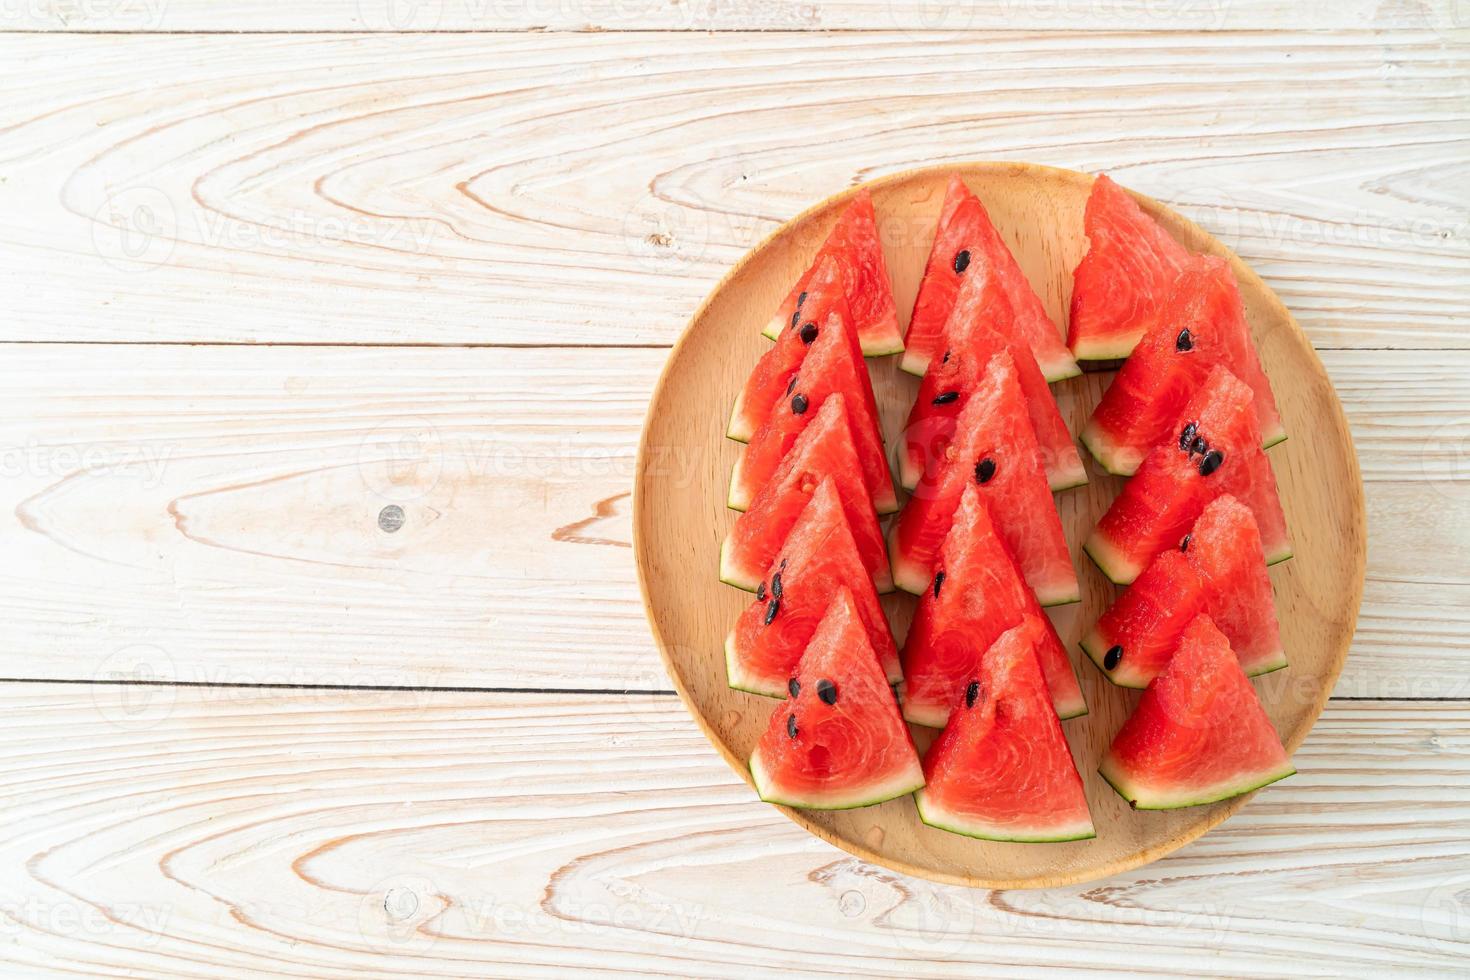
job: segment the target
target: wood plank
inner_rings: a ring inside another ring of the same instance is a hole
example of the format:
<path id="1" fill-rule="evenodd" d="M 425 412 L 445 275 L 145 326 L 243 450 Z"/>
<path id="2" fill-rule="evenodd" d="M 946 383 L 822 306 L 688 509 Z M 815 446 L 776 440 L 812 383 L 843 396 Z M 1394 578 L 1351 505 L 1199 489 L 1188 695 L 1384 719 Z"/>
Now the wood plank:
<path id="1" fill-rule="evenodd" d="M 665 689 L 669 686 L 645 624 L 632 565 L 629 491 L 642 415 L 666 351 L 41 345 L 6 345 L 0 358 L 0 547 L 9 558 L 0 573 L 0 678 L 164 677 L 191 682 Z M 1369 495 L 1369 576 L 1358 636 L 1336 693 L 1346 696 L 1468 697 L 1464 652 L 1470 645 L 1470 496 L 1464 474 L 1470 435 L 1470 352 L 1330 352 L 1323 357 L 1350 414 Z M 403 509 L 402 527 L 385 532 L 378 517 L 390 505 Z M 669 457 L 668 467 L 695 467 L 700 461 Z"/>
<path id="2" fill-rule="evenodd" d="M 1377 0 L 1355 0 L 1324 7 L 1274 3 L 1267 0 L 1121 0 L 1105 3 L 1059 0 L 973 0 L 957 4 L 905 3 L 892 0 L 824 0 L 818 4 L 780 0 L 724 0 L 716 3 L 673 0 L 325 0 L 311 4 L 289 5 L 257 0 L 31 0 L 6 8 L 3 29 L 38 31 L 449 31 L 775 30 L 792 31 L 895 29 L 914 30 L 1128 30 L 1143 31 L 1391 28 L 1426 26 L 1448 30 L 1466 26 L 1451 0 L 1385 7 Z"/>
<path id="3" fill-rule="evenodd" d="M 1320 346 L 1462 347 L 1470 240 L 1459 198 L 1470 111 L 1470 47 L 1412 17 L 1383 14 L 1370 30 L 1330 33 L 806 33 L 315 36 L 0 36 L 0 85 L 14 95 L 0 106 L 0 207 L 7 219 L 0 231 L 0 340 L 49 340 L 669 344 L 723 271 L 781 221 L 855 180 L 943 161 L 999 157 L 1111 172 L 1121 181 L 1174 205 L 1235 247 L 1278 290 Z M 884 228 L 887 235 L 928 236 L 926 228 Z"/>
<path id="4" fill-rule="evenodd" d="M 11 685 L 0 690 L 7 750 L 1 794 L 0 890 L 10 968 L 146 974 L 344 976 L 407 974 L 550 976 L 594 967 L 616 974 L 737 977 L 778 970 L 784 975 L 964 977 L 980 972 L 1031 977 L 1062 966 L 1127 973 L 1254 976 L 1454 974 L 1470 954 L 1466 888 L 1470 851 L 1470 722 L 1459 705 L 1333 703 L 1297 757 L 1300 774 L 1265 791 L 1225 826 L 1155 865 L 1104 881 L 1041 892 L 991 892 L 936 885 L 869 866 L 808 836 L 764 804 L 713 754 L 676 699 L 202 690 L 153 687 Z"/>

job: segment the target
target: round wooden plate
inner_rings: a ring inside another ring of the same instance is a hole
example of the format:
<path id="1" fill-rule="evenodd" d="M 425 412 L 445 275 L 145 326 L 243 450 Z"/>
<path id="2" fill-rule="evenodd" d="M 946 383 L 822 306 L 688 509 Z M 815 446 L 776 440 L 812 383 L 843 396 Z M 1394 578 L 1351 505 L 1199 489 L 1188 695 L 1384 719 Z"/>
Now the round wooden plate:
<path id="1" fill-rule="evenodd" d="M 779 702 L 728 689 L 722 650 L 723 637 L 752 596 L 718 582 L 719 545 L 736 515 L 724 507 L 728 478 L 741 446 L 723 437 L 730 408 L 748 372 L 768 345 L 760 330 L 818 248 L 855 189 L 830 198 L 783 226 L 736 265 L 700 308 L 671 355 L 652 398 L 638 457 L 634 513 L 635 554 L 648 617 L 675 687 L 711 741 L 748 782 L 747 758 Z M 1190 249 L 1225 256 L 1234 264 L 1254 336 L 1291 438 L 1270 451 L 1295 547 L 1295 558 L 1270 570 L 1290 668 L 1256 679 L 1256 688 L 1290 751 L 1299 747 L 1321 710 L 1343 665 L 1359 606 L 1365 565 L 1365 512 L 1359 471 L 1340 403 L 1306 336 L 1273 292 L 1240 259 L 1194 223 L 1142 196 L 1142 207 Z M 1114 598 L 1115 589 L 1081 552 L 1081 543 L 1122 485 L 1089 462 L 1090 485 L 1056 496 L 1082 584 L 1083 602 L 1049 611 L 1072 655 L 1089 707 L 1088 715 L 1064 723 L 1098 832 L 1094 840 L 1051 844 L 986 843 L 924 826 L 908 797 L 870 808 L 832 812 L 782 809 L 797 824 L 854 855 L 888 868 L 940 881 L 986 887 L 1045 887 L 1095 879 L 1148 863 L 1200 836 L 1244 805 L 1248 798 L 1169 812 L 1134 812 L 1096 773 L 1097 762 L 1139 695 L 1109 684 L 1077 648 L 1078 638 Z M 1092 178 L 1085 174 L 1026 164 L 978 163 L 913 170 L 870 183 L 901 318 L 911 309 L 949 175 L 958 170 L 983 202 L 1057 324 L 1066 324 L 1073 268 L 1086 249 L 1082 215 Z M 868 361 L 891 450 L 918 386 L 891 357 Z M 1052 388 L 1074 434 L 1079 431 L 1112 375 L 1096 373 L 1058 383 Z M 915 600 L 901 594 L 884 598 L 898 637 L 904 636 Z M 921 752 L 933 733 L 913 727 Z"/>

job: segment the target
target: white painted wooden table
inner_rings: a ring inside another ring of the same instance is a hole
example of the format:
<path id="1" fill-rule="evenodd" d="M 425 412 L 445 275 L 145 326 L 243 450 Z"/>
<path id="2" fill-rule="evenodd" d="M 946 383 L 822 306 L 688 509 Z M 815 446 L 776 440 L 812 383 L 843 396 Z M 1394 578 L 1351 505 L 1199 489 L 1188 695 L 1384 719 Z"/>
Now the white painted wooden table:
<path id="1" fill-rule="evenodd" d="M 1022 975 L 1054 968 L 1251 975 L 1465 973 L 1470 963 L 1470 447 L 1470 9 L 1463 0 L 1351 0 L 1329 5 L 1236 0 L 963 0 L 957 4 L 719 0 L 0 0 L 0 705 L 0 974 L 550 975 L 590 969 L 683 975 Z M 815 841 L 759 802 L 711 751 L 670 690 L 640 612 L 629 547 L 628 493 L 641 414 L 669 344 L 722 271 L 775 224 L 848 182 L 925 163 L 989 157 L 1099 170 L 1183 210 L 1236 248 L 1282 295 L 1319 347 L 1353 423 L 1370 505 L 1370 568 L 1357 640 L 1331 706 L 1297 758 L 1301 772 L 1216 831 L 1158 864 L 1101 883 L 1044 892 L 973 892 L 890 875 Z"/>

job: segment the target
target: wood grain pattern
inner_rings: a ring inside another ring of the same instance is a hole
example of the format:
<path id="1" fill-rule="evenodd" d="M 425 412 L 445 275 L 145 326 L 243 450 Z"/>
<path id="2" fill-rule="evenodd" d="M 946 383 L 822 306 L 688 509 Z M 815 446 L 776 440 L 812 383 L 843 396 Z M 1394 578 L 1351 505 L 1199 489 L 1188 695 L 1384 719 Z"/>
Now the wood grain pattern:
<path id="1" fill-rule="evenodd" d="M 87 678 L 156 662 L 157 675 L 193 682 L 303 683 L 669 689 L 644 621 L 631 560 L 631 489 L 638 432 L 666 350 L 474 350 L 25 344 L 0 347 L 0 545 L 11 560 L 0 572 L 0 677 Z M 1467 461 L 1470 457 L 1470 353 L 1334 351 L 1322 355 L 1347 410 L 1361 456 L 1370 516 L 1369 574 L 1359 631 L 1337 694 L 1358 697 L 1470 697 L 1463 656 L 1470 641 Z M 405 510 L 405 525 L 391 535 L 378 528 L 378 513 L 394 503 Z M 109 658 L 139 644 L 156 651 L 121 669 Z M 701 460 L 669 454 L 671 472 L 692 473 Z"/>
<path id="2" fill-rule="evenodd" d="M 833 850 L 782 819 L 723 766 L 675 699 L 358 692 L 290 692 L 30 685 L 0 687 L 8 773 L 0 797 L 0 927 L 8 969 L 217 976 L 262 972 L 318 977 L 375 975 L 542 976 L 573 970 L 735 978 L 778 970 L 789 976 L 973 977 L 978 962 L 1017 975 L 1055 967 L 1168 974 L 1182 949 L 1197 957 L 1193 973 L 1250 976 L 1454 973 L 1470 954 L 1465 870 L 1470 859 L 1470 723 L 1458 706 L 1334 703 L 1297 756 L 1302 773 L 1271 790 L 1222 828 L 1151 867 L 1098 884 L 1035 892 L 970 890 L 888 873 Z"/>
<path id="3" fill-rule="evenodd" d="M 634 492 L 634 549 L 652 631 L 679 693 L 721 754 L 741 773 L 770 716 L 760 698 L 729 688 L 722 640 L 751 596 L 723 585 L 708 570 L 718 567 L 719 543 L 735 519 L 725 505 L 730 471 L 741 448 L 722 438 L 730 406 L 767 342 L 759 334 L 769 315 L 805 268 L 852 196 L 849 191 L 820 202 L 750 253 L 711 293 L 671 356 L 648 409 Z M 1342 670 L 1358 613 L 1366 561 L 1365 507 L 1359 469 L 1343 413 L 1323 367 L 1290 314 L 1252 271 L 1205 231 L 1156 202 L 1143 200 L 1144 209 L 1188 249 L 1230 258 L 1256 346 L 1271 379 L 1287 433 L 1298 433 L 1271 456 L 1296 558 L 1271 570 L 1277 610 L 1291 668 L 1262 680 L 1262 702 L 1290 752 L 1305 738 Z M 883 866 L 945 882 L 987 887 L 1046 888 L 1096 879 L 1146 864 L 1194 839 L 1236 812 L 1250 797 L 1165 813 L 1134 811 L 1093 771 L 1138 698 L 1084 665 L 1079 670 L 1090 714 L 1063 727 L 1084 780 L 1097 836 L 1094 840 L 1026 845 L 978 841 L 922 825 L 906 799 L 856 810 L 824 811 L 782 808 L 795 822 L 841 848 Z M 1028 164 L 977 163 L 918 170 L 869 183 L 880 227 L 933 228 L 951 173 L 959 172 L 980 199 L 1056 323 L 1065 321 L 1074 269 L 1087 247 L 1081 219 L 1093 179 L 1085 174 Z M 1072 659 L 1084 629 L 1110 602 L 1115 590 L 1081 555 L 1080 546 L 1125 482 L 1089 466 L 1090 486 L 1055 497 L 1082 587 L 1082 603 L 1049 612 Z M 928 241 L 917 236 L 882 242 L 899 310 L 911 310 L 928 253 Z M 894 445 L 917 388 L 888 357 L 877 364 L 874 386 L 889 445 Z M 1059 385 L 1059 406 L 1072 431 L 1079 431 L 1102 393 L 1104 380 L 1084 375 Z M 708 456 L 692 483 L 663 471 L 662 458 L 670 451 Z M 885 602 L 902 636 L 913 600 L 896 597 Z"/>
<path id="4" fill-rule="evenodd" d="M 1338 32 L 1100 33 L 1083 30 L 946 34 L 525 34 L 373 36 L 0 36 L 1 113 L 0 339 L 362 343 L 669 344 L 722 271 L 778 224 L 834 188 L 926 163 L 975 158 L 1028 159 L 1111 173 L 1203 223 L 1267 278 L 1320 346 L 1463 348 L 1470 243 L 1461 186 L 1470 112 L 1470 56 L 1439 24 L 1451 6 L 1349 4 L 1342 17 L 1372 29 Z M 1318 23 L 1322 5 L 1203 4 L 1215 9 Z M 270 5 L 312 16 L 329 5 Z M 168 2 L 181 18 L 202 6 Z M 221 18 L 247 7 L 219 4 Z"/>
<path id="5" fill-rule="evenodd" d="M 919 30 L 1094 30 L 1173 31 L 1299 29 L 1334 30 L 1413 26 L 1448 30 L 1465 26 L 1452 1 L 1385 6 L 1380 0 L 1354 0 L 1320 8 L 1258 0 L 1118 0 L 1109 4 L 1079 0 L 967 0 L 950 4 L 918 3 L 901 0 L 824 0 L 810 4 L 785 0 L 320 0 L 311 4 L 283 4 L 265 0 L 34 0 L 0 8 L 0 30 L 67 31 L 377 31 L 840 30 L 904 29 Z"/>

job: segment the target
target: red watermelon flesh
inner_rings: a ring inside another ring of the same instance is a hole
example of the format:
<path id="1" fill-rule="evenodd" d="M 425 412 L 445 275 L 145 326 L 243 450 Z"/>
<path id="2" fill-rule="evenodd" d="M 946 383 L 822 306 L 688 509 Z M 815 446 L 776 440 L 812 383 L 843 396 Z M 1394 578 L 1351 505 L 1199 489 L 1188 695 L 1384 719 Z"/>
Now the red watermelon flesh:
<path id="1" fill-rule="evenodd" d="M 862 360 L 854 354 L 846 335 L 850 328 L 839 312 L 832 312 L 820 328 L 791 387 L 791 394 L 782 396 L 745 448 L 732 476 L 728 506 L 741 511 L 747 509 L 757 493 L 769 481 L 803 429 L 807 427 L 827 398 L 836 393 L 844 394 L 850 429 L 865 483 L 880 515 L 897 511 L 897 499 L 886 460 L 876 416 L 869 407 L 873 399 L 870 380 Z"/>
<path id="2" fill-rule="evenodd" d="M 862 564 L 880 593 L 894 590 L 885 545 L 852 440 L 844 395 L 834 394 L 825 401 L 747 509 L 737 519 L 723 545 L 721 555 L 721 581 L 754 592 L 820 484 L 830 479 L 843 509 Z"/>
<path id="3" fill-rule="evenodd" d="M 1125 359 L 1151 325 L 1171 284 L 1191 254 L 1141 209 L 1132 197 L 1104 174 L 1097 176 L 1085 208 L 1084 225 L 1090 248 L 1075 270 L 1067 344 L 1079 361 Z"/>
<path id="4" fill-rule="evenodd" d="M 1087 483 L 1082 460 L 1030 348 L 1011 339 L 1011 306 L 997 279 L 984 268 L 970 269 L 945 329 L 945 351 L 923 378 L 905 428 L 898 458 L 901 486 L 912 491 L 922 475 L 930 456 L 943 452 L 953 438 L 956 419 L 966 399 L 980 383 L 992 357 L 1004 349 L 1012 354 L 1026 409 L 1037 440 L 1051 490 L 1060 491 Z"/>
<path id="5" fill-rule="evenodd" d="M 977 663 L 951 713 L 948 725 L 923 758 L 925 786 L 914 795 L 921 819 L 930 826 L 981 839 L 1026 842 L 1078 840 L 1095 836 L 1082 782 L 1047 691 L 1035 651 L 1046 633 L 1034 618 L 1005 632 Z"/>
<path id="6" fill-rule="evenodd" d="M 1166 666 L 1183 630 L 1199 612 L 1207 612 L 1228 639 L 1248 677 L 1286 667 L 1261 538 L 1250 509 L 1228 494 L 1209 502 L 1177 549 L 1160 553 L 1082 640 L 1082 648 L 1116 685 L 1142 689 Z"/>
<path id="7" fill-rule="evenodd" d="M 912 792 L 923 784 L 922 769 L 912 740 L 849 591 L 840 588 L 802 655 L 789 688 L 790 698 L 778 705 L 748 764 L 761 799 L 788 806 L 819 809 L 843 809 L 877 804 Z"/>
<path id="8" fill-rule="evenodd" d="M 1247 675 L 1254 676 L 1287 666 L 1261 536 L 1251 509 L 1231 495 L 1225 495 L 1208 504 L 1181 547 L 1203 582 L 1207 609 L 1213 621 L 1228 639 Z"/>
<path id="9" fill-rule="evenodd" d="M 1249 506 L 1260 530 L 1268 564 L 1291 557 L 1290 542 L 1271 467 L 1261 446 L 1250 389 L 1224 368 L 1217 366 L 1180 416 L 1167 439 L 1152 450 L 1090 535 L 1084 549 L 1104 573 L 1116 584 L 1130 584 L 1156 555 L 1176 545 L 1212 499 L 1230 493 Z M 1218 452 L 1218 466 L 1211 470 L 1205 459 Z"/>
<path id="10" fill-rule="evenodd" d="M 1006 545 L 997 532 L 977 487 L 967 487 L 942 551 L 933 585 L 921 598 L 903 650 L 903 703 L 905 717 L 912 722 L 938 728 L 946 725 L 951 708 L 975 670 L 980 656 L 1001 634 L 1028 618 L 1041 624 L 1042 634 L 1035 648 L 1058 716 L 1069 718 L 1086 713 L 1087 708 L 1075 674 L 1059 636 L 1021 576 Z"/>
<path id="11" fill-rule="evenodd" d="M 833 596 L 841 589 L 849 590 L 870 643 L 889 681 L 896 684 L 901 678 L 896 647 L 877 596 L 853 538 L 832 477 L 826 477 L 815 491 L 756 591 L 756 599 L 742 614 L 726 640 L 727 669 L 730 687 L 772 697 L 783 697 L 797 664 Z"/>
<path id="12" fill-rule="evenodd" d="M 1174 283 L 1160 315 L 1135 348 L 1106 391 L 1081 435 L 1084 443 L 1108 472 L 1131 476 L 1151 448 L 1164 439 L 1191 396 L 1216 365 L 1223 365 L 1252 388 L 1259 426 L 1267 446 L 1286 438 L 1272 392 L 1253 344 L 1240 295 L 1228 263 L 1212 256 L 1194 256 Z"/>
<path id="13" fill-rule="evenodd" d="M 1168 809 L 1205 804 L 1236 796 L 1286 777 L 1295 772 L 1277 734 L 1224 635 L 1206 615 L 1200 615 L 1184 630 L 1177 648 L 1164 671 L 1146 688 L 1135 710 L 1114 739 L 1098 770 L 1117 792 L 1137 809 Z"/>
<path id="14" fill-rule="evenodd" d="M 824 259 L 833 258 L 841 272 L 848 304 L 862 351 L 867 357 L 897 353 L 904 348 L 884 255 L 879 237 L 873 205 L 868 190 L 860 190 L 840 217 L 808 269 L 793 288 L 763 332 L 771 339 L 777 339 L 783 330 L 813 319 L 807 312 L 804 301 L 811 298 L 808 282 Z"/>
<path id="15" fill-rule="evenodd" d="M 963 281 L 982 268 L 1001 285 L 1015 313 L 1009 336 L 1029 346 L 1045 378 L 1054 381 L 1078 375 L 1079 369 L 1042 303 L 1002 237 L 994 227 L 982 203 L 969 190 L 957 174 L 949 182 L 936 233 L 910 321 L 902 369 L 921 376 L 944 350 L 944 329 Z"/>
<path id="16" fill-rule="evenodd" d="M 966 485 L 977 485 L 1009 550 L 1043 606 L 1076 601 L 1080 598 L 1078 583 L 1041 460 L 1037 441 L 1025 408 L 1014 360 L 1007 351 L 993 356 L 983 381 L 973 391 L 957 418 L 954 442 L 929 465 L 890 534 L 890 557 L 896 586 L 918 595 L 928 588 L 940 550 Z"/>
<path id="17" fill-rule="evenodd" d="M 824 323 L 834 311 L 847 318 L 847 309 L 840 268 L 834 260 L 827 259 L 820 261 L 807 283 L 802 320 L 779 334 L 775 344 L 762 355 L 736 401 L 727 431 L 728 438 L 747 443 L 762 422 L 768 417 L 774 405 L 788 396 L 787 389 L 793 376 L 797 374 L 808 349 L 819 334 L 818 324 Z M 854 350 L 858 350 L 856 337 L 849 330 L 848 335 Z M 877 417 L 876 401 L 872 405 L 872 414 Z"/>
<path id="18" fill-rule="evenodd" d="M 1176 549 L 1159 554 L 1082 639 L 1081 647 L 1112 682 L 1123 687 L 1143 688 L 1163 669 L 1172 655 L 1184 628 L 1205 608 L 1204 589 L 1199 577 L 1186 557 Z"/>

